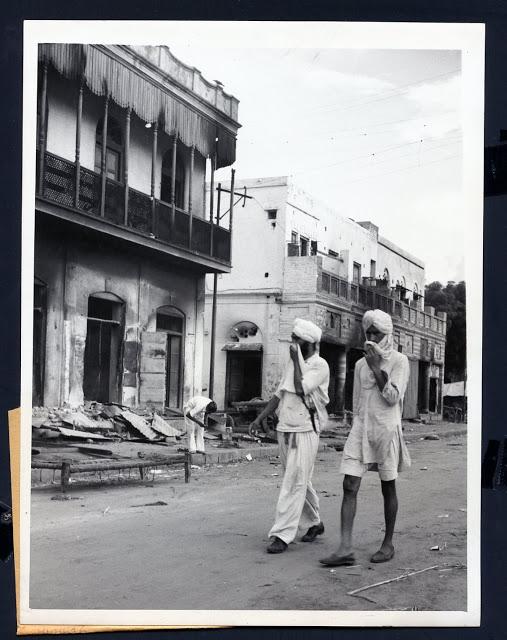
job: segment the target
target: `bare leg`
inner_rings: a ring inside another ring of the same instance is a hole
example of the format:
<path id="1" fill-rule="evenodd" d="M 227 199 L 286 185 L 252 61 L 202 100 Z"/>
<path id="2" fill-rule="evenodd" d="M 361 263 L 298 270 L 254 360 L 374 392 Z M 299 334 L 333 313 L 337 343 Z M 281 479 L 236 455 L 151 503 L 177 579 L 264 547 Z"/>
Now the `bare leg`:
<path id="1" fill-rule="evenodd" d="M 357 503 L 357 495 L 361 482 L 361 478 L 355 476 L 345 475 L 343 483 L 343 497 L 341 509 L 341 539 L 340 544 L 336 552 L 338 556 L 351 554 L 352 550 L 352 532 Z"/>
<path id="2" fill-rule="evenodd" d="M 392 551 L 393 547 L 393 537 L 398 507 L 398 503 L 396 491 L 395 480 L 389 481 L 381 481 L 382 492 L 384 501 L 385 531 L 384 539 L 381 546 L 380 551 L 384 553 L 388 553 Z"/>

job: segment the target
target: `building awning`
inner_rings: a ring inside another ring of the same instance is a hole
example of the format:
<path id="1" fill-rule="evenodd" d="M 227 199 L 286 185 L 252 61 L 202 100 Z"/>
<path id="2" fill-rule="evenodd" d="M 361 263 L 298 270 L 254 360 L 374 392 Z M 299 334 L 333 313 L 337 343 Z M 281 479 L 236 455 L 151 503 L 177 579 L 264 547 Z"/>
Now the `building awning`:
<path id="1" fill-rule="evenodd" d="M 263 351 L 263 346 L 261 343 L 245 342 L 230 342 L 225 344 L 222 348 L 223 351 Z"/>
<path id="2" fill-rule="evenodd" d="M 189 147 L 195 146 L 199 153 L 205 157 L 211 157 L 217 146 L 217 168 L 231 165 L 235 160 L 236 138 L 216 123 L 199 114 L 174 96 L 154 84 L 137 72 L 93 45 L 85 44 L 58 44 L 39 44 L 39 60 L 51 64 L 63 76 L 70 79 L 82 80 L 93 93 L 99 96 L 107 95 L 122 108 L 131 108 L 143 121 L 151 123 L 158 121 L 163 129 L 168 135 L 177 137 L 185 145 Z"/>

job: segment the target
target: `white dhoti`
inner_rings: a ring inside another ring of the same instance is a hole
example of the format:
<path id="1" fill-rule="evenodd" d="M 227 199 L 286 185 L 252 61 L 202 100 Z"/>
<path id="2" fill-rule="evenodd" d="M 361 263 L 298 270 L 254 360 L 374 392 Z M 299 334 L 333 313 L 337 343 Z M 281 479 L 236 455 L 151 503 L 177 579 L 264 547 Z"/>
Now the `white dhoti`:
<path id="1" fill-rule="evenodd" d="M 200 426 L 192 421 L 188 421 L 187 429 L 188 443 L 188 448 L 190 453 L 194 453 L 197 451 L 204 452 L 205 450 L 204 434 L 205 430 Z"/>
<path id="2" fill-rule="evenodd" d="M 284 475 L 276 509 L 275 522 L 268 535 L 278 537 L 287 544 L 293 541 L 297 535 L 298 525 L 305 529 L 320 523 L 318 496 L 312 486 L 311 480 L 319 442 L 319 435 L 313 431 L 303 432 L 278 432 L 278 439 L 281 463 L 284 470 Z"/>

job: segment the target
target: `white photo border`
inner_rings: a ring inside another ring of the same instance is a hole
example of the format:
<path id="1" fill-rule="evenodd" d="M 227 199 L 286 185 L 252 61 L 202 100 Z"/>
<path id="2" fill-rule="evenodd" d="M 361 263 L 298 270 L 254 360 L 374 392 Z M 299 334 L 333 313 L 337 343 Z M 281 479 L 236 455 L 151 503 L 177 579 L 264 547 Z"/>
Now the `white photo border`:
<path id="1" fill-rule="evenodd" d="M 357 626 L 423 627 L 480 626 L 480 480 L 482 363 L 483 179 L 484 61 L 485 28 L 483 24 L 461 23 L 317 22 L 121 21 L 29 21 L 24 22 L 23 99 L 23 137 L 21 371 L 20 585 L 19 624 L 41 625 L 162 626 L 200 627 L 205 626 Z M 259 48 L 259 29 L 262 29 L 262 48 L 289 48 L 390 49 L 460 50 L 462 56 L 463 165 L 462 212 L 466 230 L 465 265 L 467 292 L 468 431 L 467 442 L 467 611 L 292 611 L 252 610 L 231 611 L 186 610 L 182 611 L 142 610 L 44 610 L 29 608 L 30 546 L 30 504 L 33 269 L 34 263 L 34 222 L 37 55 L 38 44 L 50 42 L 154 44 L 172 43 L 181 47 L 196 42 L 199 47 L 243 48 Z"/>

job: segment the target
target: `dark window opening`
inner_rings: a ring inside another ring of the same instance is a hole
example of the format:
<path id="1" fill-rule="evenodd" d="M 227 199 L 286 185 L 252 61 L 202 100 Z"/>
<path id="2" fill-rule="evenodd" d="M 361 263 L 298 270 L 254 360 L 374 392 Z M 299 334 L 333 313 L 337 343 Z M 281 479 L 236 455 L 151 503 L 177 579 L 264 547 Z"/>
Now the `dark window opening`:
<path id="1" fill-rule="evenodd" d="M 267 209 L 268 220 L 276 220 L 277 218 L 277 209 L 269 209 L 268 211 Z"/>
<path id="2" fill-rule="evenodd" d="M 161 175 L 161 186 L 160 199 L 167 203 L 172 203 L 172 165 L 173 151 L 170 149 L 163 155 Z M 181 209 L 185 208 L 184 196 L 185 184 L 185 164 L 181 152 L 177 151 L 176 158 L 175 187 L 175 191 L 174 196 L 175 206 Z"/>
<path id="3" fill-rule="evenodd" d="M 308 248 L 309 242 L 307 238 L 301 237 L 300 238 L 300 255 L 303 256 L 307 256 L 308 254 Z"/>
<path id="4" fill-rule="evenodd" d="M 318 248 L 318 244 L 317 241 L 311 241 L 310 245 L 311 247 L 311 255 L 313 256 L 317 255 Z"/>
<path id="5" fill-rule="evenodd" d="M 297 232 L 293 231 L 291 233 L 291 243 L 296 244 L 298 243 L 298 236 Z"/>
<path id="6" fill-rule="evenodd" d="M 108 117 L 107 128 L 106 159 L 106 173 L 107 177 L 120 182 L 122 158 L 122 133 L 120 125 L 114 118 Z M 96 132 L 96 139 L 94 168 L 97 173 L 101 173 L 102 152 L 103 144 L 103 118 L 98 121 Z"/>
<path id="7" fill-rule="evenodd" d="M 353 282 L 357 284 L 361 283 L 360 282 L 361 276 L 361 265 L 355 262 L 353 264 Z"/>

